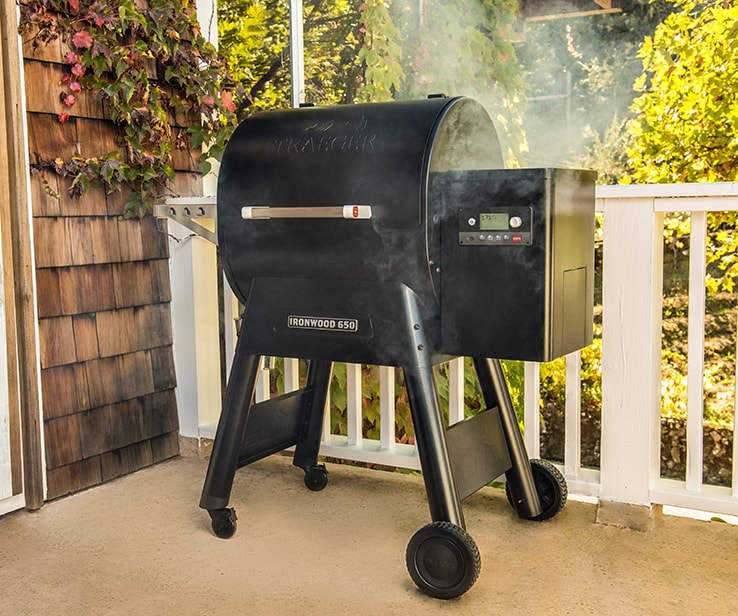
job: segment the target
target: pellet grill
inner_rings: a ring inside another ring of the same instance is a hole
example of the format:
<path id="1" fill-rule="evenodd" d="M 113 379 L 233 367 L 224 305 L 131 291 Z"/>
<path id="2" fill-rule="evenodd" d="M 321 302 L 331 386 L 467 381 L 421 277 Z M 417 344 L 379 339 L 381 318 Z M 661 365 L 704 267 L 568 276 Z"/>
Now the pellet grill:
<path id="1" fill-rule="evenodd" d="M 245 307 L 232 368 L 200 504 L 210 515 L 214 532 L 225 539 L 236 531 L 236 514 L 228 505 L 236 468 L 295 445 L 294 465 L 303 469 L 306 487 L 319 491 L 327 484 L 327 470 L 318 461 L 323 415 L 334 361 L 397 366 L 403 370 L 432 521 L 411 538 L 405 555 L 410 576 L 423 592 L 439 598 L 456 597 L 472 587 L 480 571 L 480 555 L 465 527 L 461 500 L 504 473 L 509 501 L 521 519 L 542 520 L 555 516 L 565 504 L 568 489 L 558 469 L 546 462 L 528 459 L 499 358 L 547 361 L 590 344 L 592 337 L 594 227 L 594 172 L 558 169 L 504 169 L 500 145 L 492 122 L 480 104 L 469 98 L 431 97 L 425 100 L 275 111 L 256 114 L 238 126 L 222 158 L 217 195 L 217 228 L 223 266 L 231 287 Z M 454 356 L 472 356 L 487 411 L 446 428 L 432 367 Z M 258 404 L 252 402 L 259 364 L 264 355 L 309 359 L 305 387 Z"/>

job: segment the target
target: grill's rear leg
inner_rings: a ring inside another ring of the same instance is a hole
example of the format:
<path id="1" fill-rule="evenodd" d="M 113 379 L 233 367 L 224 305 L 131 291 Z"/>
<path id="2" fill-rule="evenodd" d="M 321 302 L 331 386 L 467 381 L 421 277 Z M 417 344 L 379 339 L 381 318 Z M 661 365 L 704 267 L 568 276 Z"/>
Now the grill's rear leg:
<path id="1" fill-rule="evenodd" d="M 541 515 L 542 511 L 540 500 L 536 488 L 530 462 L 520 430 L 501 363 L 498 359 L 474 357 L 473 361 L 486 406 L 490 408 L 498 406 L 504 435 L 506 439 L 512 467 L 506 474 L 509 493 L 516 511 L 521 518 L 532 519 Z"/>
<path id="2" fill-rule="evenodd" d="M 293 464 L 305 470 L 305 484 L 310 490 L 317 491 L 322 490 L 327 484 L 327 472 L 325 465 L 317 463 L 321 439 L 325 406 L 328 394 L 332 369 L 332 362 L 325 360 L 311 360 L 309 364 L 305 388 L 313 393 L 306 401 L 306 407 L 302 410 L 305 421 L 304 431 L 300 441 L 296 445 Z"/>

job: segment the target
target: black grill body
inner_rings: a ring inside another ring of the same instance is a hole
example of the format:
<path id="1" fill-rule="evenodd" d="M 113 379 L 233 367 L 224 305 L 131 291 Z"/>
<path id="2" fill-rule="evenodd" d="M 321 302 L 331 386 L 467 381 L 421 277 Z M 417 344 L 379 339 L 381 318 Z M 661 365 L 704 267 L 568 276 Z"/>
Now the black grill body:
<path id="1" fill-rule="evenodd" d="M 557 470 L 529 462 L 499 358 L 546 360 L 583 347 L 591 341 L 594 222 L 594 174 L 585 171 L 503 169 L 499 142 L 492 121 L 478 102 L 463 98 L 434 98 L 420 101 L 304 109 L 257 114 L 237 128 L 222 159 L 218 189 L 218 235 L 224 269 L 231 286 L 245 307 L 237 348 L 200 503 L 210 514 L 216 534 L 225 537 L 235 532 L 235 515 L 228 502 L 236 468 L 294 444 L 294 464 L 304 469 L 306 486 L 315 490 L 325 487 L 326 469 L 317 462 L 325 406 L 333 361 L 400 366 L 403 371 L 433 524 L 416 533 L 407 550 L 409 574 L 424 593 L 443 598 L 458 596 L 473 584 L 479 571 L 479 551 L 465 532 L 461 501 L 504 472 L 510 501 L 520 518 L 543 519 L 556 514 L 565 502 L 566 486 Z M 483 413 L 446 428 L 432 368 L 454 354 L 472 357 L 487 408 Z M 306 383 L 299 391 L 253 405 L 252 400 L 260 358 L 266 355 L 309 359 Z"/>
<path id="2" fill-rule="evenodd" d="M 483 108 L 473 100 L 437 98 L 424 101 L 305 109 L 261 114 L 244 122 L 233 136 L 221 166 L 218 193 L 218 233 L 224 267 L 233 291 L 249 307 L 246 320 L 248 348 L 256 354 L 315 358 L 398 366 L 407 363 L 405 347 L 392 342 L 405 336 L 397 312 L 411 293 L 428 333 L 431 354 L 439 356 L 441 260 L 440 250 L 441 202 L 429 196 L 429 178 L 434 174 L 463 169 L 489 169 L 503 166 L 500 147 L 493 125 Z M 282 217 L 243 221 L 243 206 L 324 210 L 350 204 L 371 206 L 372 219 Z M 289 319 L 294 316 L 341 321 L 350 318 L 349 329 L 293 327 Z M 271 302 L 281 309 L 275 313 L 255 297 L 263 293 L 279 300 Z M 264 314 L 251 306 L 264 306 Z"/>

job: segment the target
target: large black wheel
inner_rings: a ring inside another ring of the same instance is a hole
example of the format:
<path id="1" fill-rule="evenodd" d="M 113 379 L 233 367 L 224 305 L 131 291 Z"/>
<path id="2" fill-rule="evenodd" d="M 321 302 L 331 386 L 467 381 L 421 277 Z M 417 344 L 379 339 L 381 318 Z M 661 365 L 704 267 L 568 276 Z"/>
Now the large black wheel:
<path id="1" fill-rule="evenodd" d="M 208 510 L 211 519 L 213 532 L 220 538 L 226 539 L 232 537 L 236 531 L 237 525 L 237 518 L 235 509 L 229 508 Z"/>
<path id="2" fill-rule="evenodd" d="M 421 591 L 430 596 L 443 599 L 458 597 L 468 590 L 477 580 L 481 567 L 481 559 L 477 546 L 469 534 L 463 529 L 448 522 L 436 521 L 422 528 L 413 536 L 408 545 L 406 553 L 406 563 L 410 576 Z"/>
<path id="3" fill-rule="evenodd" d="M 554 465 L 544 460 L 532 459 L 530 463 L 536 492 L 541 503 L 542 513 L 530 519 L 534 521 L 542 521 L 550 519 L 559 513 L 565 506 L 568 494 L 568 490 L 564 476 Z M 515 508 L 514 500 L 507 484 L 506 486 L 506 495 L 511 505 Z"/>
<path id="4" fill-rule="evenodd" d="M 325 488 L 328 482 L 328 472 L 325 466 L 321 464 L 305 468 L 304 484 L 312 491 L 319 491 Z"/>

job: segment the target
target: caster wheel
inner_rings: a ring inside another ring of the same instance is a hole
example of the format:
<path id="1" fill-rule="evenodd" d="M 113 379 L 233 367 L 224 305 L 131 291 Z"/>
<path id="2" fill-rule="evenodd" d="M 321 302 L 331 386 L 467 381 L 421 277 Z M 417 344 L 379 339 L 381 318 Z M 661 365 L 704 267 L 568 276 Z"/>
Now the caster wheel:
<path id="1" fill-rule="evenodd" d="M 307 488 L 313 491 L 319 491 L 325 488 L 328 482 L 328 472 L 323 464 L 319 465 L 316 465 L 305 468 L 304 482 Z"/>
<path id="2" fill-rule="evenodd" d="M 406 563 L 410 576 L 421 591 L 430 596 L 443 599 L 455 598 L 467 591 L 475 583 L 481 569 L 481 560 L 477 546 L 469 534 L 463 529 L 448 522 L 436 521 L 422 528 L 413 536 L 408 545 L 406 553 Z"/>
<path id="3" fill-rule="evenodd" d="M 568 494 L 568 490 L 565 479 L 559 470 L 552 464 L 544 460 L 532 459 L 530 461 L 533 478 L 537 494 L 541 503 L 542 513 L 531 519 L 535 521 L 542 521 L 550 519 L 559 513 L 565 506 Z M 506 487 L 506 495 L 511 505 L 515 508 L 513 499 L 508 487 Z"/>
<path id="4" fill-rule="evenodd" d="M 237 518 L 235 509 L 231 508 L 225 508 L 223 509 L 219 509 L 209 510 L 212 523 L 212 528 L 216 536 L 225 539 L 232 537 L 236 531 L 237 525 Z"/>

